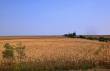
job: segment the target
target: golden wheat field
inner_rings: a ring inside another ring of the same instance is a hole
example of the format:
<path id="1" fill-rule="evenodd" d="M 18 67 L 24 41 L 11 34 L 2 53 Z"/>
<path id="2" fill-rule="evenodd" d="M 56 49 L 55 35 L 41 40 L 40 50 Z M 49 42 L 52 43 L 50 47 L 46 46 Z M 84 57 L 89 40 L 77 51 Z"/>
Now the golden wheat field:
<path id="1" fill-rule="evenodd" d="M 109 42 L 105 43 L 107 42 L 101 42 L 93 40 L 89 40 L 77 38 L 73 38 L 57 37 L 41 37 L 37 38 L 26 38 L 22 39 L 24 38 L 6 39 L 1 39 L 0 42 L 0 56 L 2 60 L 2 54 L 3 48 L 2 48 L 5 43 L 9 43 L 14 46 L 19 43 L 21 42 L 22 44 L 26 46 L 25 52 L 27 57 L 29 57 L 37 60 L 38 58 L 41 61 L 45 61 L 45 60 L 49 61 L 53 61 L 53 60 L 55 61 L 60 60 L 61 64 L 62 63 L 66 61 L 69 63 L 70 62 L 75 62 L 76 64 L 80 61 L 86 60 L 87 61 L 91 61 L 96 64 L 100 64 L 100 62 L 108 62 L 109 64 L 110 60 L 110 44 Z"/>

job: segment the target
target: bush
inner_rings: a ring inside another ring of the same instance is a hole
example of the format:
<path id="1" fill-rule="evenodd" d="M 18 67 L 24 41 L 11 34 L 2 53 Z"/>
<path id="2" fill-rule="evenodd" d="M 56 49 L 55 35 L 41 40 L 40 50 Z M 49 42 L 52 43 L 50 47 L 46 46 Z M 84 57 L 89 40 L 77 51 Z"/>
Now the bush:
<path id="1" fill-rule="evenodd" d="M 12 59 L 14 57 L 14 53 L 13 48 L 9 43 L 6 43 L 4 46 L 5 50 L 1 53 L 3 54 L 3 58 L 10 59 Z"/>
<path id="2" fill-rule="evenodd" d="M 100 36 L 99 41 L 106 42 L 110 41 L 110 38 L 107 38 L 101 37 Z"/>

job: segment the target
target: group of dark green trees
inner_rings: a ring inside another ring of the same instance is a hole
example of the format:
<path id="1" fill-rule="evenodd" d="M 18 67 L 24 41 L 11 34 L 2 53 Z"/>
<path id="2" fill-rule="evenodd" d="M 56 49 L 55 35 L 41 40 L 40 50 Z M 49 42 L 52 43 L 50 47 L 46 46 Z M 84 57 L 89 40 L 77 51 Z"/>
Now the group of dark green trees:
<path id="1" fill-rule="evenodd" d="M 110 38 L 102 37 L 103 36 L 99 37 L 93 37 L 90 35 L 91 36 L 81 35 L 77 35 L 76 32 L 71 33 L 65 34 L 64 35 L 65 37 L 74 38 L 79 38 L 92 40 L 97 40 L 102 42 L 106 42 L 110 41 Z"/>
<path id="2" fill-rule="evenodd" d="M 74 32 L 72 33 L 64 34 L 65 37 L 75 38 L 76 37 L 76 33 Z"/>

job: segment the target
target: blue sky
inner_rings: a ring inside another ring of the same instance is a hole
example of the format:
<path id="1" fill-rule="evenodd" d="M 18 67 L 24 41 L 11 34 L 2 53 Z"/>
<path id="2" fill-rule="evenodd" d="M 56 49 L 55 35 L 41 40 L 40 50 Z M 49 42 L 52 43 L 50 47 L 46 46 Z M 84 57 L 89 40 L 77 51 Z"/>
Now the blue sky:
<path id="1" fill-rule="evenodd" d="M 9 35 L 60 35 L 66 33 L 72 32 L 76 32 L 78 34 L 110 34 L 110 0 L 0 0 L 0 34 L 1 36 L 6 35 L 6 36 Z"/>

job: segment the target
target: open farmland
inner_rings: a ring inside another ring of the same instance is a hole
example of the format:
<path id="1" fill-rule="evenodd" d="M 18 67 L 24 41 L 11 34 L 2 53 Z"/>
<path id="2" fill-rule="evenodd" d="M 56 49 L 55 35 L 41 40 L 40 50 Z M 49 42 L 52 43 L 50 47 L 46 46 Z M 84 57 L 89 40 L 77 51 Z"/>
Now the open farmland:
<path id="1" fill-rule="evenodd" d="M 109 62 L 110 64 L 110 43 L 108 42 L 101 42 L 93 40 L 80 39 L 76 38 L 72 38 L 58 37 L 53 36 L 49 37 L 50 36 L 46 37 L 41 36 L 43 37 L 27 37 L 23 38 L 19 37 L 2 37 L 0 41 L 0 55 L 1 61 L 3 60 L 2 56 L 2 52 L 4 49 L 2 48 L 5 43 L 9 43 L 13 46 L 16 46 L 16 44 L 21 43 L 26 47 L 25 49 L 26 57 L 31 58 L 32 61 L 36 61 L 37 63 L 35 64 L 38 64 L 33 66 L 40 67 L 44 67 L 48 70 L 49 69 L 61 69 L 65 70 L 82 69 L 84 68 L 84 70 L 86 65 L 86 68 L 103 68 L 105 69 L 110 67 Z M 16 54 L 15 55 L 16 57 Z"/>

